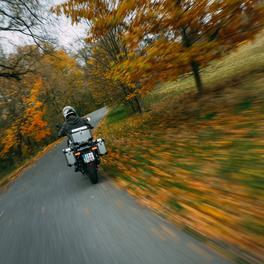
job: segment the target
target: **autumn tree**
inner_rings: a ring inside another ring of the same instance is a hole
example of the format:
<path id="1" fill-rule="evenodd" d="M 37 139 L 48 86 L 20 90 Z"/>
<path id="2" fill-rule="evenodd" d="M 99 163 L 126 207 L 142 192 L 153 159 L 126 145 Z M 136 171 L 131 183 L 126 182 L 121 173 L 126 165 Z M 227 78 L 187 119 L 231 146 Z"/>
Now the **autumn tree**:
<path id="1" fill-rule="evenodd" d="M 112 61 L 109 57 L 107 52 L 99 46 L 92 47 L 86 43 L 82 41 L 83 45 L 76 53 L 77 58 L 82 62 L 82 67 L 84 71 L 84 77 L 87 84 L 87 87 L 91 90 L 93 97 L 99 105 L 106 104 L 110 105 L 117 104 L 122 102 L 125 103 L 126 94 L 120 85 L 112 80 L 112 79 L 107 77 L 106 74 L 111 68 Z"/>
<path id="2" fill-rule="evenodd" d="M 62 124 L 63 118 L 61 111 L 65 105 L 73 105 L 81 116 L 95 110 L 95 106 L 87 85 L 82 67 L 80 67 L 75 59 L 67 54 L 65 51 L 56 49 L 51 46 L 45 48 L 49 50 L 48 54 L 35 45 L 27 45 L 29 46 L 20 47 L 5 59 L 15 61 L 20 58 L 21 67 L 30 68 L 30 71 L 20 76 L 20 80 L 13 78 L 0 78 L 0 154 L 0 170 L 4 171 L 8 168 L 20 162 L 37 151 L 44 145 L 57 138 L 57 132 L 56 125 Z"/>
<path id="3" fill-rule="evenodd" d="M 87 1 L 77 1 L 69 0 L 62 4 L 56 6 L 51 10 L 58 15 L 65 15 L 71 17 L 73 25 L 82 22 L 88 23 L 89 29 L 86 39 L 87 44 L 90 45 L 93 51 L 90 60 L 90 64 L 97 64 L 97 67 L 92 67 L 93 73 L 97 72 L 94 76 L 103 76 L 96 81 L 104 80 L 103 82 L 109 80 L 109 85 L 104 88 L 110 87 L 109 93 L 113 87 L 113 86 L 122 91 L 121 100 L 127 99 L 133 110 L 137 112 L 142 112 L 142 107 L 140 98 L 136 96 L 130 97 L 134 90 L 133 87 L 119 80 L 112 80 L 107 73 L 113 65 L 117 65 L 123 62 L 127 57 L 128 52 L 126 43 L 122 41 L 122 35 L 125 29 L 125 25 L 109 23 L 109 21 L 118 9 L 120 4 L 123 4 L 124 1 L 99 1 L 95 0 Z"/>
<path id="4" fill-rule="evenodd" d="M 118 76 L 129 84 L 135 80 L 140 80 L 142 85 L 138 93 L 145 93 L 154 87 L 157 82 L 176 79 L 178 75 L 188 72 L 192 72 L 194 77 L 197 89 L 199 94 L 203 94 L 204 86 L 200 74 L 200 68 L 206 65 L 211 61 L 222 56 L 245 41 L 252 40 L 257 33 L 263 29 L 263 7 L 258 1 L 240 0 L 209 1 L 207 0 L 191 1 L 187 0 L 162 0 L 160 1 L 137 1 L 132 5 L 124 4 L 122 9 L 118 13 L 124 13 L 124 15 L 117 17 L 113 16 L 110 20 L 121 23 L 130 18 L 129 26 L 124 36 L 124 40 L 129 46 L 131 52 L 128 59 L 113 68 L 112 76 Z"/>
<path id="5" fill-rule="evenodd" d="M 263 8 L 260 1 L 244 0 L 227 0 L 221 1 L 197 0 L 193 1 L 185 0 L 168 0 L 152 1 L 146 0 L 122 1 L 80 1 L 69 0 L 53 9 L 58 14 L 63 13 L 71 17 L 74 24 L 83 21 L 89 21 L 89 29 L 87 39 L 90 43 L 108 39 L 111 32 L 117 33 L 119 45 L 115 47 L 115 42 L 111 41 L 107 42 L 111 47 L 111 51 L 116 48 L 119 52 L 113 57 L 113 53 L 108 54 L 114 59 L 110 69 L 107 73 L 107 77 L 128 87 L 128 98 L 139 95 L 143 95 L 153 88 L 157 83 L 174 79 L 181 74 L 192 72 L 194 77 L 198 93 L 202 94 L 204 88 L 200 74 L 200 68 L 206 65 L 211 61 L 222 56 L 243 42 L 252 39 L 263 27 Z M 122 51 L 120 47 L 126 47 Z"/>
<path id="6" fill-rule="evenodd" d="M 85 78 L 85 73 L 74 58 L 69 56 L 64 50 L 54 50 L 49 52 L 49 54 L 43 54 L 43 55 L 39 62 L 38 73 L 42 76 L 43 82 L 43 89 L 42 100 L 48 108 L 46 115 L 53 130 L 57 124 L 63 122 L 61 112 L 65 105 L 73 105 L 80 115 L 84 115 L 94 110 L 95 108 L 94 100 L 88 87 L 87 81 Z"/>
<path id="7" fill-rule="evenodd" d="M 2 149 L 0 153 L 0 158 L 9 158 L 8 152 L 12 151 L 11 155 L 13 156 L 15 152 L 19 156 L 27 155 L 30 150 L 34 149 L 34 143 L 39 142 L 43 140 L 50 135 L 50 129 L 46 126 L 48 126 L 47 122 L 43 120 L 45 109 L 42 102 L 38 98 L 40 94 L 42 87 L 42 83 L 41 79 L 36 79 L 32 87 L 29 95 L 21 98 L 23 102 L 21 109 L 25 110 L 18 113 L 8 128 L 6 129 L 5 134 L 1 141 Z"/>
<path id="8" fill-rule="evenodd" d="M 21 129 L 21 133 L 26 137 L 33 140 L 34 141 L 39 142 L 46 138 L 46 137 L 50 135 L 50 130 L 51 129 L 47 128 L 48 124 L 47 121 L 44 121 L 44 114 L 46 110 L 43 104 L 38 98 L 42 90 L 43 84 L 42 80 L 40 79 L 36 79 L 35 83 L 33 85 L 29 98 L 24 98 L 24 102 L 27 107 L 25 110 L 23 117 L 24 119 L 23 125 Z"/>

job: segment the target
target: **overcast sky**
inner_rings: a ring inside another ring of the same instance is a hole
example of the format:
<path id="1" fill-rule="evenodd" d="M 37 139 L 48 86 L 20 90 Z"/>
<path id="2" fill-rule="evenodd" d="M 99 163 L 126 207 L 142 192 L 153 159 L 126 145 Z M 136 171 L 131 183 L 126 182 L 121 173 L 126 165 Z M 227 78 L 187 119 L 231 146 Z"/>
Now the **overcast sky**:
<path id="1" fill-rule="evenodd" d="M 53 38 L 54 36 L 57 40 L 59 45 L 65 48 L 70 49 L 75 49 L 78 47 L 78 43 L 77 39 L 82 37 L 85 33 L 85 28 L 83 25 L 73 26 L 72 27 L 70 19 L 64 17 L 56 17 L 57 21 L 51 25 L 45 25 L 46 29 Z M 21 34 L 14 32 L 0 32 L 0 37 L 1 45 L 5 52 L 10 52 L 14 48 L 13 44 L 18 45 L 22 45 L 32 43 L 32 39 L 30 37 L 26 37 Z M 51 7 L 52 5 L 60 3 L 66 0 L 40 0 L 46 3 L 47 8 Z"/>
<path id="2" fill-rule="evenodd" d="M 58 20 L 59 20 L 57 25 L 55 28 L 56 33 L 58 34 L 57 37 L 60 45 L 69 48 L 72 44 L 75 48 L 77 44 L 75 40 L 85 35 L 86 27 L 83 25 L 76 25 L 72 26 L 71 23 L 70 19 L 63 16 L 64 17 L 59 17 Z M 66 1 L 64 0 L 50 0 L 49 1 L 55 3 L 53 4 L 58 4 Z"/>

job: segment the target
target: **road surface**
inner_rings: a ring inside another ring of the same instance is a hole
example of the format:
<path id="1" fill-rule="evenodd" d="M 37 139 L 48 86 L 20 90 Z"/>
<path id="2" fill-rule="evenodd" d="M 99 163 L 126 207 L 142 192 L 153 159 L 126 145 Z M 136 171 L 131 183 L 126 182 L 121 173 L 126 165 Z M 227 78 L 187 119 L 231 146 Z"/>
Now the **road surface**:
<path id="1" fill-rule="evenodd" d="M 67 167 L 61 150 L 65 146 L 65 142 L 55 147 L 28 169 L 5 191 L 0 194 L 0 264 L 151 264 L 228 263 L 228 261 L 211 250 L 206 246 L 175 227 L 149 210 L 139 205 L 125 192 L 115 187 L 111 181 L 102 179 L 98 185 L 92 185 L 87 178 Z M 106 113 L 105 108 L 91 114 L 95 124 Z"/>

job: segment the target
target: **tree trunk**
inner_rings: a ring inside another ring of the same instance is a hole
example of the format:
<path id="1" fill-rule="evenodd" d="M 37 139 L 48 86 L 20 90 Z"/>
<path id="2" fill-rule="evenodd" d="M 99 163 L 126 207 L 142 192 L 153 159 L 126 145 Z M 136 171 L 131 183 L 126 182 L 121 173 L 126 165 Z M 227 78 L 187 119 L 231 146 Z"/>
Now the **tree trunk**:
<path id="1" fill-rule="evenodd" d="M 191 65 L 195 81 L 197 90 L 199 95 L 202 95 L 204 90 L 204 88 L 200 74 L 199 64 L 195 61 L 191 61 Z"/>
<path id="2" fill-rule="evenodd" d="M 137 112 L 137 111 L 134 104 L 132 100 L 128 101 L 127 102 L 131 108 L 133 112 Z"/>
<path id="3" fill-rule="evenodd" d="M 136 106 L 137 112 L 139 112 L 141 115 L 143 113 L 143 109 L 141 99 L 139 97 L 135 96 L 134 101 Z"/>
<path id="4" fill-rule="evenodd" d="M 144 112 L 141 100 L 138 96 L 136 96 L 130 100 L 127 101 L 131 108 L 133 112 L 138 113 L 136 112 L 141 113 L 143 113 Z M 125 86 L 126 85 L 121 85 L 121 86 L 126 97 L 130 94 L 130 92 L 129 87 Z"/>
<path id="5" fill-rule="evenodd" d="M 134 113 L 135 111 L 136 113 L 136 110 L 132 100 L 127 100 L 125 99 L 129 94 L 128 90 L 127 92 L 127 87 L 124 85 L 120 84 L 121 87 L 123 91 L 124 95 L 125 98 L 124 99 L 124 103 L 129 105 Z"/>

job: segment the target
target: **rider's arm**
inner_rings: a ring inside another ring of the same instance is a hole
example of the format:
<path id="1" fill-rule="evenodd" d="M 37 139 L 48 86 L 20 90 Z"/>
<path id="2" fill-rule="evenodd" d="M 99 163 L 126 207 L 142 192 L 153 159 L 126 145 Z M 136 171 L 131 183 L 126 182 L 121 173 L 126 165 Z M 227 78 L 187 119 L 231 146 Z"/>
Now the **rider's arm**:
<path id="1" fill-rule="evenodd" d="M 66 127 L 64 123 L 63 125 L 59 132 L 58 131 L 58 136 L 61 137 L 66 136 Z"/>

